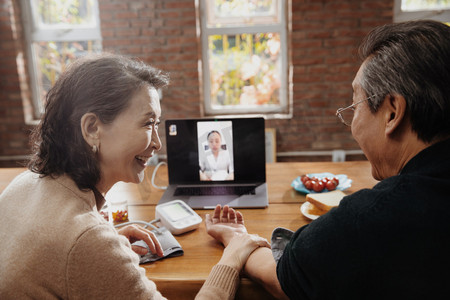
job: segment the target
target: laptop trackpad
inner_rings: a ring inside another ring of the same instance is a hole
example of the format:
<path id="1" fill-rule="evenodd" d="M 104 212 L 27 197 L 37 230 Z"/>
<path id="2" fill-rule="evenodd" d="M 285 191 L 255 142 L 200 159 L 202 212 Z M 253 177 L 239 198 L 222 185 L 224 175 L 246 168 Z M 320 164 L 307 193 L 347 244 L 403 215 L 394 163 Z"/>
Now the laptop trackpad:
<path id="1" fill-rule="evenodd" d="M 217 195 L 212 197 L 210 196 L 191 196 L 187 202 L 190 207 L 196 209 L 213 209 L 218 203 L 222 206 L 227 205 L 233 206 L 234 201 L 238 199 L 240 197 L 237 195 Z"/>

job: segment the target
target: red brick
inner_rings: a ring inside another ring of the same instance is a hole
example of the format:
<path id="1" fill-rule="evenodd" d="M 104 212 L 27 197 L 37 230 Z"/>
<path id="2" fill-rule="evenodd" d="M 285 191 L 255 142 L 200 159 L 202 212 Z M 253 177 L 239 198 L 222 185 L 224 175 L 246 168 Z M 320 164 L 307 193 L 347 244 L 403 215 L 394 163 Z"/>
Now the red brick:
<path id="1" fill-rule="evenodd" d="M 119 11 L 114 13 L 114 18 L 119 19 L 131 19 L 139 17 L 137 12 L 129 12 L 125 11 L 123 12 Z"/>
<path id="2" fill-rule="evenodd" d="M 176 1 L 172 2 L 166 1 L 165 6 L 168 9 L 194 9 L 194 1 Z"/>

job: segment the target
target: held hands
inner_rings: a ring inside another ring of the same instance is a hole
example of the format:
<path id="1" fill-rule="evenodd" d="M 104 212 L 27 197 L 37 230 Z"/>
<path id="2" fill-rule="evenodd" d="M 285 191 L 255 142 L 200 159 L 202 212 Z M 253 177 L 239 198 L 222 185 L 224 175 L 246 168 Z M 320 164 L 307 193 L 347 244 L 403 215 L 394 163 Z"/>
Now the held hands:
<path id="1" fill-rule="evenodd" d="M 117 230 L 119 234 L 123 235 L 132 243 L 133 243 L 139 240 L 142 240 L 148 245 L 151 252 L 156 254 L 161 257 L 163 256 L 163 250 L 159 242 L 154 233 L 149 230 L 138 225 L 133 224 L 131 225 L 125 226 Z M 132 250 L 139 255 L 144 255 L 148 252 L 147 249 L 139 246 L 132 245 Z"/>
<path id="2" fill-rule="evenodd" d="M 221 206 L 217 205 L 212 216 L 208 214 L 206 216 L 206 228 L 208 233 L 226 247 L 219 264 L 229 265 L 239 271 L 242 269 L 245 263 L 252 252 L 259 247 L 266 247 L 270 248 L 269 242 L 265 239 L 256 235 L 252 235 L 248 234 L 244 223 L 243 215 L 225 205 L 222 212 Z"/>

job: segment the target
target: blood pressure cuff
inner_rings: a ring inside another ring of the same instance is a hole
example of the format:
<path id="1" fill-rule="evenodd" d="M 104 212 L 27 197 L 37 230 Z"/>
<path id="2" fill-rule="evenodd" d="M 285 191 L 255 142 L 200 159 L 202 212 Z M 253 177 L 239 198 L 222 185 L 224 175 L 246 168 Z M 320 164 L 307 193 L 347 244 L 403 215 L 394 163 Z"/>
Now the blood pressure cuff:
<path id="1" fill-rule="evenodd" d="M 163 257 L 159 257 L 157 254 L 153 254 L 150 250 L 148 246 L 145 242 L 141 240 L 134 243 L 132 245 L 140 246 L 148 249 L 148 253 L 140 256 L 140 264 L 142 264 L 159 260 L 165 258 L 180 256 L 184 255 L 184 252 L 181 246 L 169 230 L 168 231 L 165 227 L 161 227 L 157 230 L 152 230 L 160 243 L 162 247 L 164 253 Z"/>
<path id="2" fill-rule="evenodd" d="M 289 242 L 294 232 L 288 229 L 283 228 L 281 227 L 277 227 L 272 233 L 271 241 L 271 245 L 272 253 L 274 258 L 277 263 L 283 254 L 284 250 L 286 246 Z"/>

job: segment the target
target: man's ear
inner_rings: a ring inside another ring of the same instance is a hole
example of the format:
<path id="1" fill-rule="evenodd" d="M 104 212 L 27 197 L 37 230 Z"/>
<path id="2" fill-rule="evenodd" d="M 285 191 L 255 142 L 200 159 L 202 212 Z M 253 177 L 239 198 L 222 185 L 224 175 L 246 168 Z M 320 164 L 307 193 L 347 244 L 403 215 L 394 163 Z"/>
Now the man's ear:
<path id="1" fill-rule="evenodd" d="M 82 134 L 84 139 L 91 147 L 95 145 L 97 145 L 98 141 L 99 133 L 100 128 L 99 127 L 100 121 L 96 114 L 92 113 L 87 113 L 82 116 L 82 117 L 80 122 Z"/>
<path id="2" fill-rule="evenodd" d="M 386 122 L 386 126 L 385 131 L 386 135 L 392 135 L 400 126 L 404 122 L 406 114 L 406 108 L 407 106 L 406 101 L 402 95 L 387 95 L 384 101 L 384 112 Z"/>

